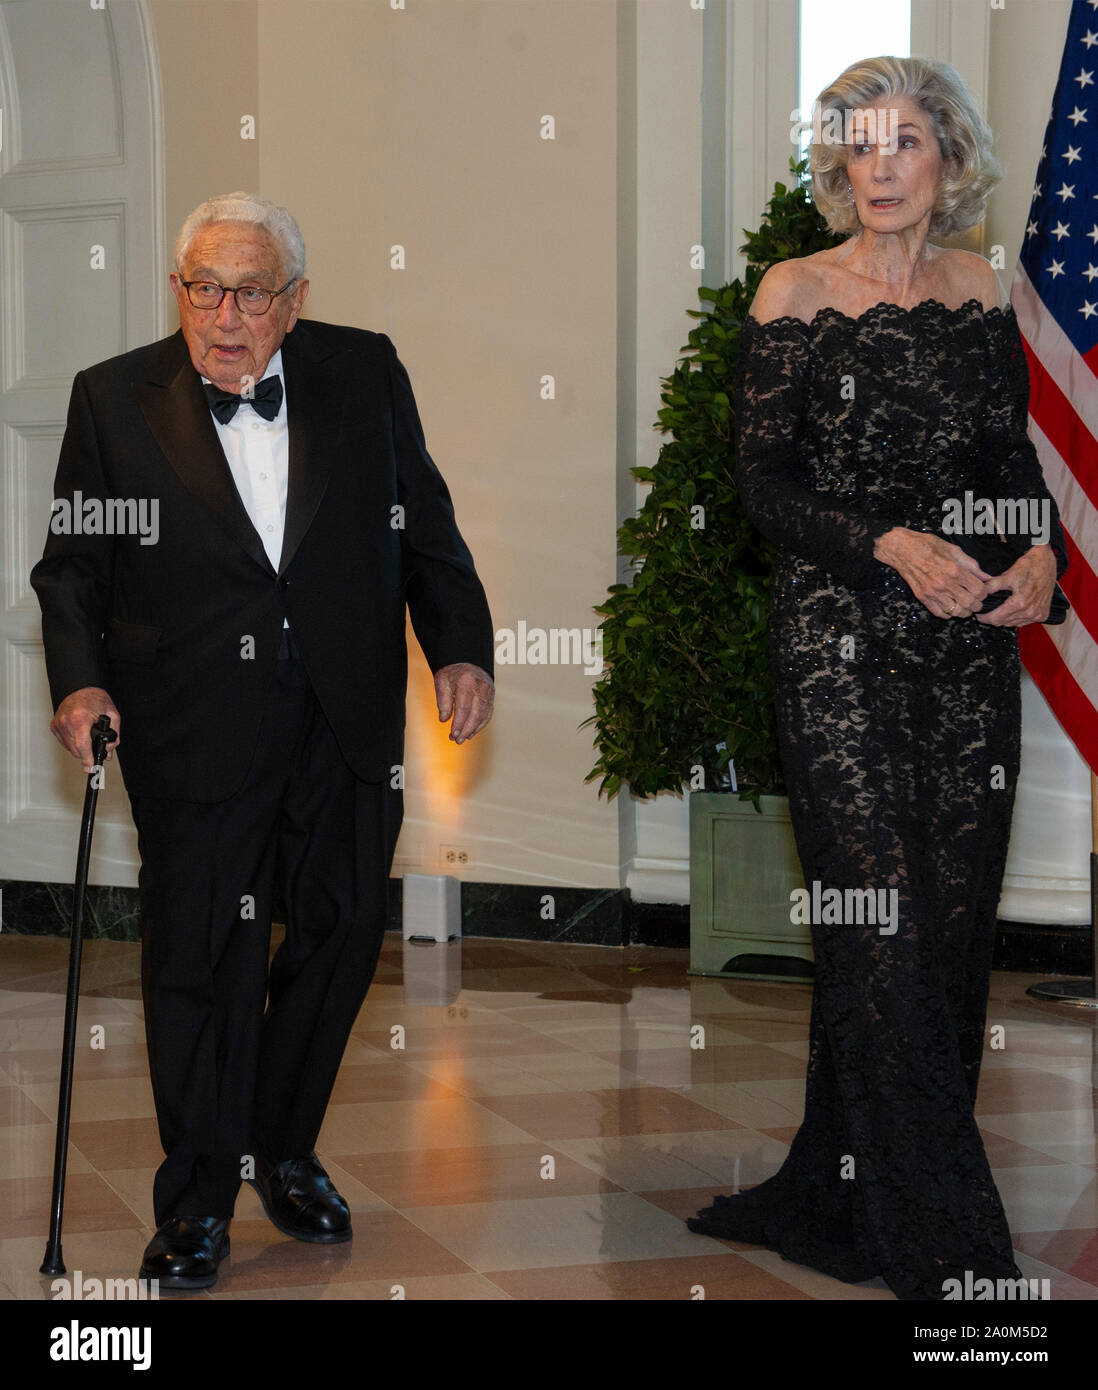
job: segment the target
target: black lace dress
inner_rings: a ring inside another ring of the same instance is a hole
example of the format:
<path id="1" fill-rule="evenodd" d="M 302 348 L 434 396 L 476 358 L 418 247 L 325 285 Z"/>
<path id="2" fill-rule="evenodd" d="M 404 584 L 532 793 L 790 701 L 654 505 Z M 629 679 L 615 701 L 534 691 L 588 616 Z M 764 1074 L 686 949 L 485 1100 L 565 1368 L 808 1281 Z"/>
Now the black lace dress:
<path id="1" fill-rule="evenodd" d="M 748 516 L 780 547 L 772 588 L 771 645 L 781 756 L 805 883 L 823 888 L 896 890 L 897 929 L 813 922 L 815 973 L 804 1120 L 777 1175 L 742 1194 L 721 1198 L 688 1223 L 694 1231 L 757 1243 L 849 1283 L 881 1276 L 900 1299 L 941 1299 L 946 1278 L 1018 1278 L 1007 1222 L 974 1118 L 995 925 L 1019 763 L 1020 701 L 1017 630 L 931 616 L 896 572 L 873 557 L 873 540 L 895 524 L 941 534 L 946 499 L 1047 498 L 1059 573 L 1067 566 L 1062 533 L 1026 428 L 1029 379 L 1013 308 L 985 313 L 975 299 L 953 310 L 931 299 L 909 310 L 881 303 L 856 318 L 825 308 L 809 324 L 793 318 L 744 323 L 736 390 L 737 480 Z"/>

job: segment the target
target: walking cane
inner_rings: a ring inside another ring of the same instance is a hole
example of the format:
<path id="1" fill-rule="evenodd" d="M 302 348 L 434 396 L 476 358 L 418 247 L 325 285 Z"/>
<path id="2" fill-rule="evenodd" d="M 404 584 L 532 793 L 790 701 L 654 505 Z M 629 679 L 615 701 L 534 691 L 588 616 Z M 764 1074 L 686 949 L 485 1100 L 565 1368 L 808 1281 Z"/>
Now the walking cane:
<path id="1" fill-rule="evenodd" d="M 61 1228 L 74 1062 L 83 932 L 84 901 L 86 892 L 94 815 L 106 747 L 118 737 L 106 714 L 100 716 L 90 730 L 94 765 L 88 777 L 79 842 L 72 912 L 69 968 L 60 1080 L 49 1237 L 40 1274 L 64 1274 L 66 1270 L 62 1259 Z"/>

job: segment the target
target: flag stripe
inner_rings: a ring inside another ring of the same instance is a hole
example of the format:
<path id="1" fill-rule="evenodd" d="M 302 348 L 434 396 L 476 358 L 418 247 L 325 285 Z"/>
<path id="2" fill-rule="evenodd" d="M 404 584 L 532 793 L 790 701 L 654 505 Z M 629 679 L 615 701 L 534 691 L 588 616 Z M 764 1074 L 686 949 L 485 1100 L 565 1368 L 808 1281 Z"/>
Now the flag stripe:
<path id="1" fill-rule="evenodd" d="M 1079 354 L 1056 320 L 1046 309 L 1024 268 L 1019 265 L 1011 290 L 1011 299 L 1026 346 L 1073 404 L 1075 411 L 1092 436 L 1098 438 L 1098 394 L 1095 390 L 1094 372 L 1091 364 Z"/>
<path id="2" fill-rule="evenodd" d="M 1030 433 L 1047 483 L 1057 502 L 1070 566 L 1060 583 L 1077 614 L 1094 638 L 1098 641 L 1098 583 L 1087 558 L 1087 537 L 1090 553 L 1098 553 L 1095 537 L 1098 527 L 1098 515 L 1086 493 L 1044 434 L 1031 420 Z"/>
<path id="3" fill-rule="evenodd" d="M 1098 648 L 1084 626 L 1073 614 L 1069 614 L 1064 624 L 1048 627 L 1038 624 L 1031 624 L 1019 629 L 1019 636 L 1038 627 L 1045 633 L 1071 672 L 1080 692 L 1094 707 L 1098 707 Z M 1092 712 L 1090 719 L 1098 728 L 1098 721 Z"/>
<path id="4" fill-rule="evenodd" d="M 1082 486 L 1091 500 L 1098 496 L 1098 441 L 1085 427 L 1073 408 L 1072 403 L 1046 371 L 1023 338 L 1030 370 L 1031 387 L 1029 409 L 1031 416 L 1044 433 L 1059 456 Z M 1090 389 L 1098 396 L 1098 383 L 1093 383 Z"/>
<path id="5" fill-rule="evenodd" d="M 1061 58 L 1011 294 L 1025 348 L 1030 383 L 1028 431 L 1050 492 L 1057 501 L 1069 564 L 1061 582 L 1073 608 L 1061 625 L 1029 624 L 1018 630 L 1021 658 L 1070 738 L 1093 770 L 1098 771 L 1098 353 L 1098 83 L 1098 0 L 1072 0 Z"/>
<path id="6" fill-rule="evenodd" d="M 1080 687 L 1067 663 L 1050 635 L 1054 630 L 1035 623 L 1019 629 L 1019 644 L 1023 662 L 1068 736 L 1091 768 L 1098 768 L 1098 724 L 1093 703 Z"/>
<path id="7" fill-rule="evenodd" d="M 1084 554 L 1065 530 L 1065 540 L 1069 566 L 1061 582 L 1061 587 L 1071 603 L 1076 616 L 1086 629 L 1092 639 L 1098 642 L 1098 581 Z"/>

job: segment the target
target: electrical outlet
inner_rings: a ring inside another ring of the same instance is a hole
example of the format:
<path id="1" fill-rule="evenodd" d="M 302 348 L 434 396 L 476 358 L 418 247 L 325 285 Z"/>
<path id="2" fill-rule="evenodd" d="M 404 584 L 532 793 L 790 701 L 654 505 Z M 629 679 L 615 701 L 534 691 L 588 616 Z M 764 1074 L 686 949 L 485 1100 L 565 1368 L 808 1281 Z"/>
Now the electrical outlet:
<path id="1" fill-rule="evenodd" d="M 445 866 L 452 867 L 467 867 L 471 861 L 467 850 L 456 846 L 442 845 L 440 849 L 440 859 Z"/>

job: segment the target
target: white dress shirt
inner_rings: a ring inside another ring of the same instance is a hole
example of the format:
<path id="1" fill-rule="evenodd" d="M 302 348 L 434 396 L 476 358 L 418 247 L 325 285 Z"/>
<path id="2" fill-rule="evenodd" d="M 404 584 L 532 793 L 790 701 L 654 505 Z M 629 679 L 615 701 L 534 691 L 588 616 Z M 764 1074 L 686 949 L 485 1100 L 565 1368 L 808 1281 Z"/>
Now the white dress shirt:
<path id="1" fill-rule="evenodd" d="M 236 489 L 274 569 L 278 569 L 283 544 L 288 486 L 288 458 L 289 446 L 287 404 L 280 348 L 270 360 L 263 379 L 276 375 L 283 381 L 283 398 L 277 416 L 269 422 L 255 411 L 248 400 L 243 400 L 230 421 L 222 423 L 214 416 L 214 423 L 227 460 Z M 202 376 L 203 385 L 209 380 Z"/>

